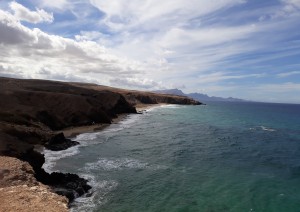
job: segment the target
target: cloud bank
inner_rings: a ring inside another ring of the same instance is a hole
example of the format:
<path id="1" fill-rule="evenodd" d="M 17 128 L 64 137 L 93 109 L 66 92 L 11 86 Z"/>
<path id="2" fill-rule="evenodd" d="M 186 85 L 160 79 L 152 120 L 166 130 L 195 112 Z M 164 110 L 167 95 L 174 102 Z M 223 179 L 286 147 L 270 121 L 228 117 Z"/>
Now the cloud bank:
<path id="1" fill-rule="evenodd" d="M 300 65 L 297 59 L 300 55 L 300 32 L 296 29 L 300 27 L 300 0 L 281 0 L 265 3 L 242 0 L 222 0 L 218 1 L 198 0 L 185 1 L 181 0 L 147 0 L 142 2 L 137 0 L 122 1 L 118 0 L 61 0 L 45 1 L 30 0 L 26 2 L 14 1 L 8 4 L 0 3 L 0 42 L 1 48 L 0 75 L 24 78 L 40 78 L 62 80 L 83 81 L 128 88 L 152 90 L 156 89 L 180 87 L 184 88 L 185 92 L 204 91 L 211 95 L 232 96 L 263 101 L 271 94 L 273 101 L 286 101 L 295 102 L 295 95 L 288 86 L 296 87 L 300 84 L 300 80 L 296 78 Z M 283 91 L 287 94 L 284 99 L 280 97 L 276 98 L 276 94 Z M 255 95 L 258 91 L 252 87 L 262 88 L 260 95 Z M 279 85 L 269 87 L 263 85 Z M 270 94 L 270 88 L 275 90 Z"/>
<path id="2" fill-rule="evenodd" d="M 12 9 L 14 13 L 14 17 L 19 20 L 24 21 L 25 21 L 36 24 L 38 23 L 45 22 L 51 23 L 54 19 L 53 17 L 53 13 L 47 13 L 45 10 L 41 9 L 36 9 L 36 11 L 31 11 L 22 5 L 16 2 L 11 2 L 9 5 L 11 9 Z"/>

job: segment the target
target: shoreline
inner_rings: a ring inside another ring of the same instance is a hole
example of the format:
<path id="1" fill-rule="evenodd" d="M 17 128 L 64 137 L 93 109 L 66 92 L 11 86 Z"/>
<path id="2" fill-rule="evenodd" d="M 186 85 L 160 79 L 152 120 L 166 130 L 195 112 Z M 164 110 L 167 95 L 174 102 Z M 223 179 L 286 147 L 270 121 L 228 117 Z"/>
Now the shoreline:
<path id="1" fill-rule="evenodd" d="M 85 126 L 68 128 L 60 131 L 56 131 L 56 133 L 63 133 L 66 138 L 69 139 L 73 140 L 78 135 L 88 133 L 95 133 L 103 131 L 110 126 L 114 124 L 119 124 L 124 120 L 130 115 L 133 115 L 129 113 L 125 113 L 123 114 L 118 114 L 118 117 L 112 119 L 111 123 L 109 124 L 98 124 Z M 137 112 L 135 115 L 142 115 L 151 109 L 156 108 L 167 105 L 173 105 L 171 104 L 160 103 L 158 104 L 140 104 L 133 107 L 135 107 Z M 44 165 L 47 164 L 47 156 L 48 155 L 43 152 L 44 148 L 41 152 L 45 156 L 45 160 Z M 69 209 L 73 208 L 72 207 L 72 202 L 76 201 L 75 199 L 83 197 L 81 196 L 76 198 L 71 202 L 69 202 Z M 90 181 L 87 181 L 87 185 L 91 186 L 91 190 L 94 187 Z M 56 159 L 58 160 L 50 161 L 50 165 L 52 162 L 56 163 L 60 158 Z M 75 146 L 79 147 L 82 145 L 79 143 Z M 68 148 L 61 151 L 64 151 L 70 149 L 71 147 Z M 45 171 L 51 173 L 51 171 L 45 169 Z M 74 172 L 75 175 L 79 176 L 78 173 Z M 49 160 L 51 160 L 52 157 L 50 155 Z M 56 171 L 61 172 L 61 169 Z M 85 193 L 89 195 L 89 192 Z M 49 151 L 54 152 L 56 151 L 53 151 L 49 150 Z"/>
<path id="2" fill-rule="evenodd" d="M 166 105 L 170 105 L 172 104 L 162 103 L 158 103 L 156 104 L 139 104 L 135 105 L 135 107 L 138 113 L 140 113 L 144 111 L 148 111 L 146 110 L 150 109 L 163 106 Z"/>
<path id="3" fill-rule="evenodd" d="M 117 124 L 122 121 L 128 117 L 129 113 L 125 113 L 121 114 L 118 114 L 118 117 L 112 119 L 111 123 L 109 124 L 99 124 L 89 125 L 77 127 L 71 127 L 58 131 L 55 132 L 57 133 L 63 133 L 66 138 L 71 139 L 72 139 L 78 135 L 86 133 L 100 132 L 108 127 L 113 124 Z M 136 108 L 137 114 L 141 114 L 146 111 L 150 109 L 166 105 L 170 105 L 171 104 L 160 103 L 158 104 L 138 104 L 134 106 Z"/>
<path id="4" fill-rule="evenodd" d="M 74 174 L 57 172 L 49 174 L 42 168 L 45 161 L 45 156 L 38 151 L 43 147 L 50 151 L 58 151 L 65 150 L 77 145 L 79 143 L 69 139 L 79 134 L 100 131 L 113 124 L 117 123 L 129 114 L 141 114 L 149 108 L 160 106 L 158 103 L 193 105 L 200 105 L 200 102 L 187 97 L 152 93 L 143 91 L 128 90 L 86 83 L 60 82 L 56 81 L 29 79 L 31 80 L 0 77 L 1 84 L 3 88 L 0 92 L 0 95 L 6 100 L 5 104 L 0 104 L 0 145 L 0 155 L 15 158 L 29 163 L 35 173 L 34 176 L 39 183 L 49 186 L 54 193 L 67 197 L 70 203 L 76 197 L 80 196 L 87 192 L 90 188 L 87 184 L 87 180 Z M 64 156 L 64 153 L 58 152 L 58 155 Z M 95 123 L 106 123 L 104 124 L 92 125 Z"/>
<path id="5" fill-rule="evenodd" d="M 118 117 L 112 119 L 111 123 L 109 124 L 99 124 L 89 125 L 77 127 L 72 127 L 68 128 L 58 131 L 55 132 L 58 133 L 63 133 L 66 138 L 71 139 L 77 136 L 78 135 L 85 133 L 89 133 L 98 132 L 103 130 L 108 127 L 112 124 L 116 124 L 123 120 L 130 114 L 126 113 L 123 113 L 125 114 L 118 114 Z"/>

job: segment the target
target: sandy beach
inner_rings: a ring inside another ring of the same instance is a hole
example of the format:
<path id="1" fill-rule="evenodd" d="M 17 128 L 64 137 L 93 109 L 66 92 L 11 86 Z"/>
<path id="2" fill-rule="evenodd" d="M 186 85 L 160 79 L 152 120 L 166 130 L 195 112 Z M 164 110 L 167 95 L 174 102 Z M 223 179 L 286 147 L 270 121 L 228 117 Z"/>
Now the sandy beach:
<path id="1" fill-rule="evenodd" d="M 56 132 L 59 133 L 61 132 L 64 133 L 65 137 L 68 138 L 73 138 L 78 135 L 84 133 L 88 133 L 100 131 L 106 128 L 112 124 L 115 124 L 121 121 L 126 118 L 128 114 L 119 114 L 117 118 L 112 119 L 112 123 L 110 124 L 97 124 L 84 126 L 76 127 L 72 127 L 59 131 Z"/>
<path id="2" fill-rule="evenodd" d="M 65 130 L 57 131 L 57 133 L 63 132 L 66 138 L 73 138 L 78 135 L 84 133 L 88 133 L 97 132 L 103 130 L 112 124 L 115 124 L 125 119 L 128 115 L 129 114 L 119 114 L 118 117 L 112 119 L 112 123 L 110 124 L 97 124 L 84 126 L 76 127 L 72 127 L 64 129 Z M 135 105 L 136 109 L 138 113 L 142 113 L 147 110 L 155 107 L 159 107 L 163 105 L 167 105 L 169 104 L 160 103 L 158 104 L 139 104 Z"/>

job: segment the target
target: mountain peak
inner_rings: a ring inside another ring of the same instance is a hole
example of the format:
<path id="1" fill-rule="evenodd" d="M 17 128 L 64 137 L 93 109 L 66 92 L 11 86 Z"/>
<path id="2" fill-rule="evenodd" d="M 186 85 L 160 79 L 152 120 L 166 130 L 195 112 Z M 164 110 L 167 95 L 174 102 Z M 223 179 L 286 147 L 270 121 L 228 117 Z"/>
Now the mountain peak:
<path id="1" fill-rule="evenodd" d="M 158 90 L 152 92 L 163 94 L 168 94 L 180 96 L 188 96 L 179 89 L 176 88 L 174 89 Z"/>
<path id="2" fill-rule="evenodd" d="M 187 96 L 192 98 L 198 101 L 204 102 L 207 101 L 220 101 L 237 102 L 241 102 L 246 100 L 230 97 L 226 98 L 213 96 L 208 96 L 207 94 L 197 93 L 192 93 L 186 94 L 181 91 L 182 90 L 176 89 L 168 89 L 164 90 L 157 90 L 152 92 L 163 94 L 168 94 L 180 96 Z"/>

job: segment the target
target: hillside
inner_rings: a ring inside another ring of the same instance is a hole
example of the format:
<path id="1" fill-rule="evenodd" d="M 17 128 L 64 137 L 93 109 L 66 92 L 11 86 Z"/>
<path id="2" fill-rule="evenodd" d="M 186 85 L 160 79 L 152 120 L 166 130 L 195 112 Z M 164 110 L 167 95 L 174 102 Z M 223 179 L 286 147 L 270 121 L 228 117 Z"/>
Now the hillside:
<path id="1" fill-rule="evenodd" d="M 72 83 L 72 85 L 77 86 L 88 89 L 90 89 L 98 91 L 109 91 L 118 93 L 124 96 L 125 98 L 131 105 L 136 106 L 143 104 L 157 104 L 161 103 L 170 104 L 191 105 L 201 105 L 202 103 L 189 97 L 185 96 L 178 95 L 173 93 L 161 93 L 144 91 L 130 90 L 123 89 L 104 86 L 92 84 L 78 83 Z"/>

